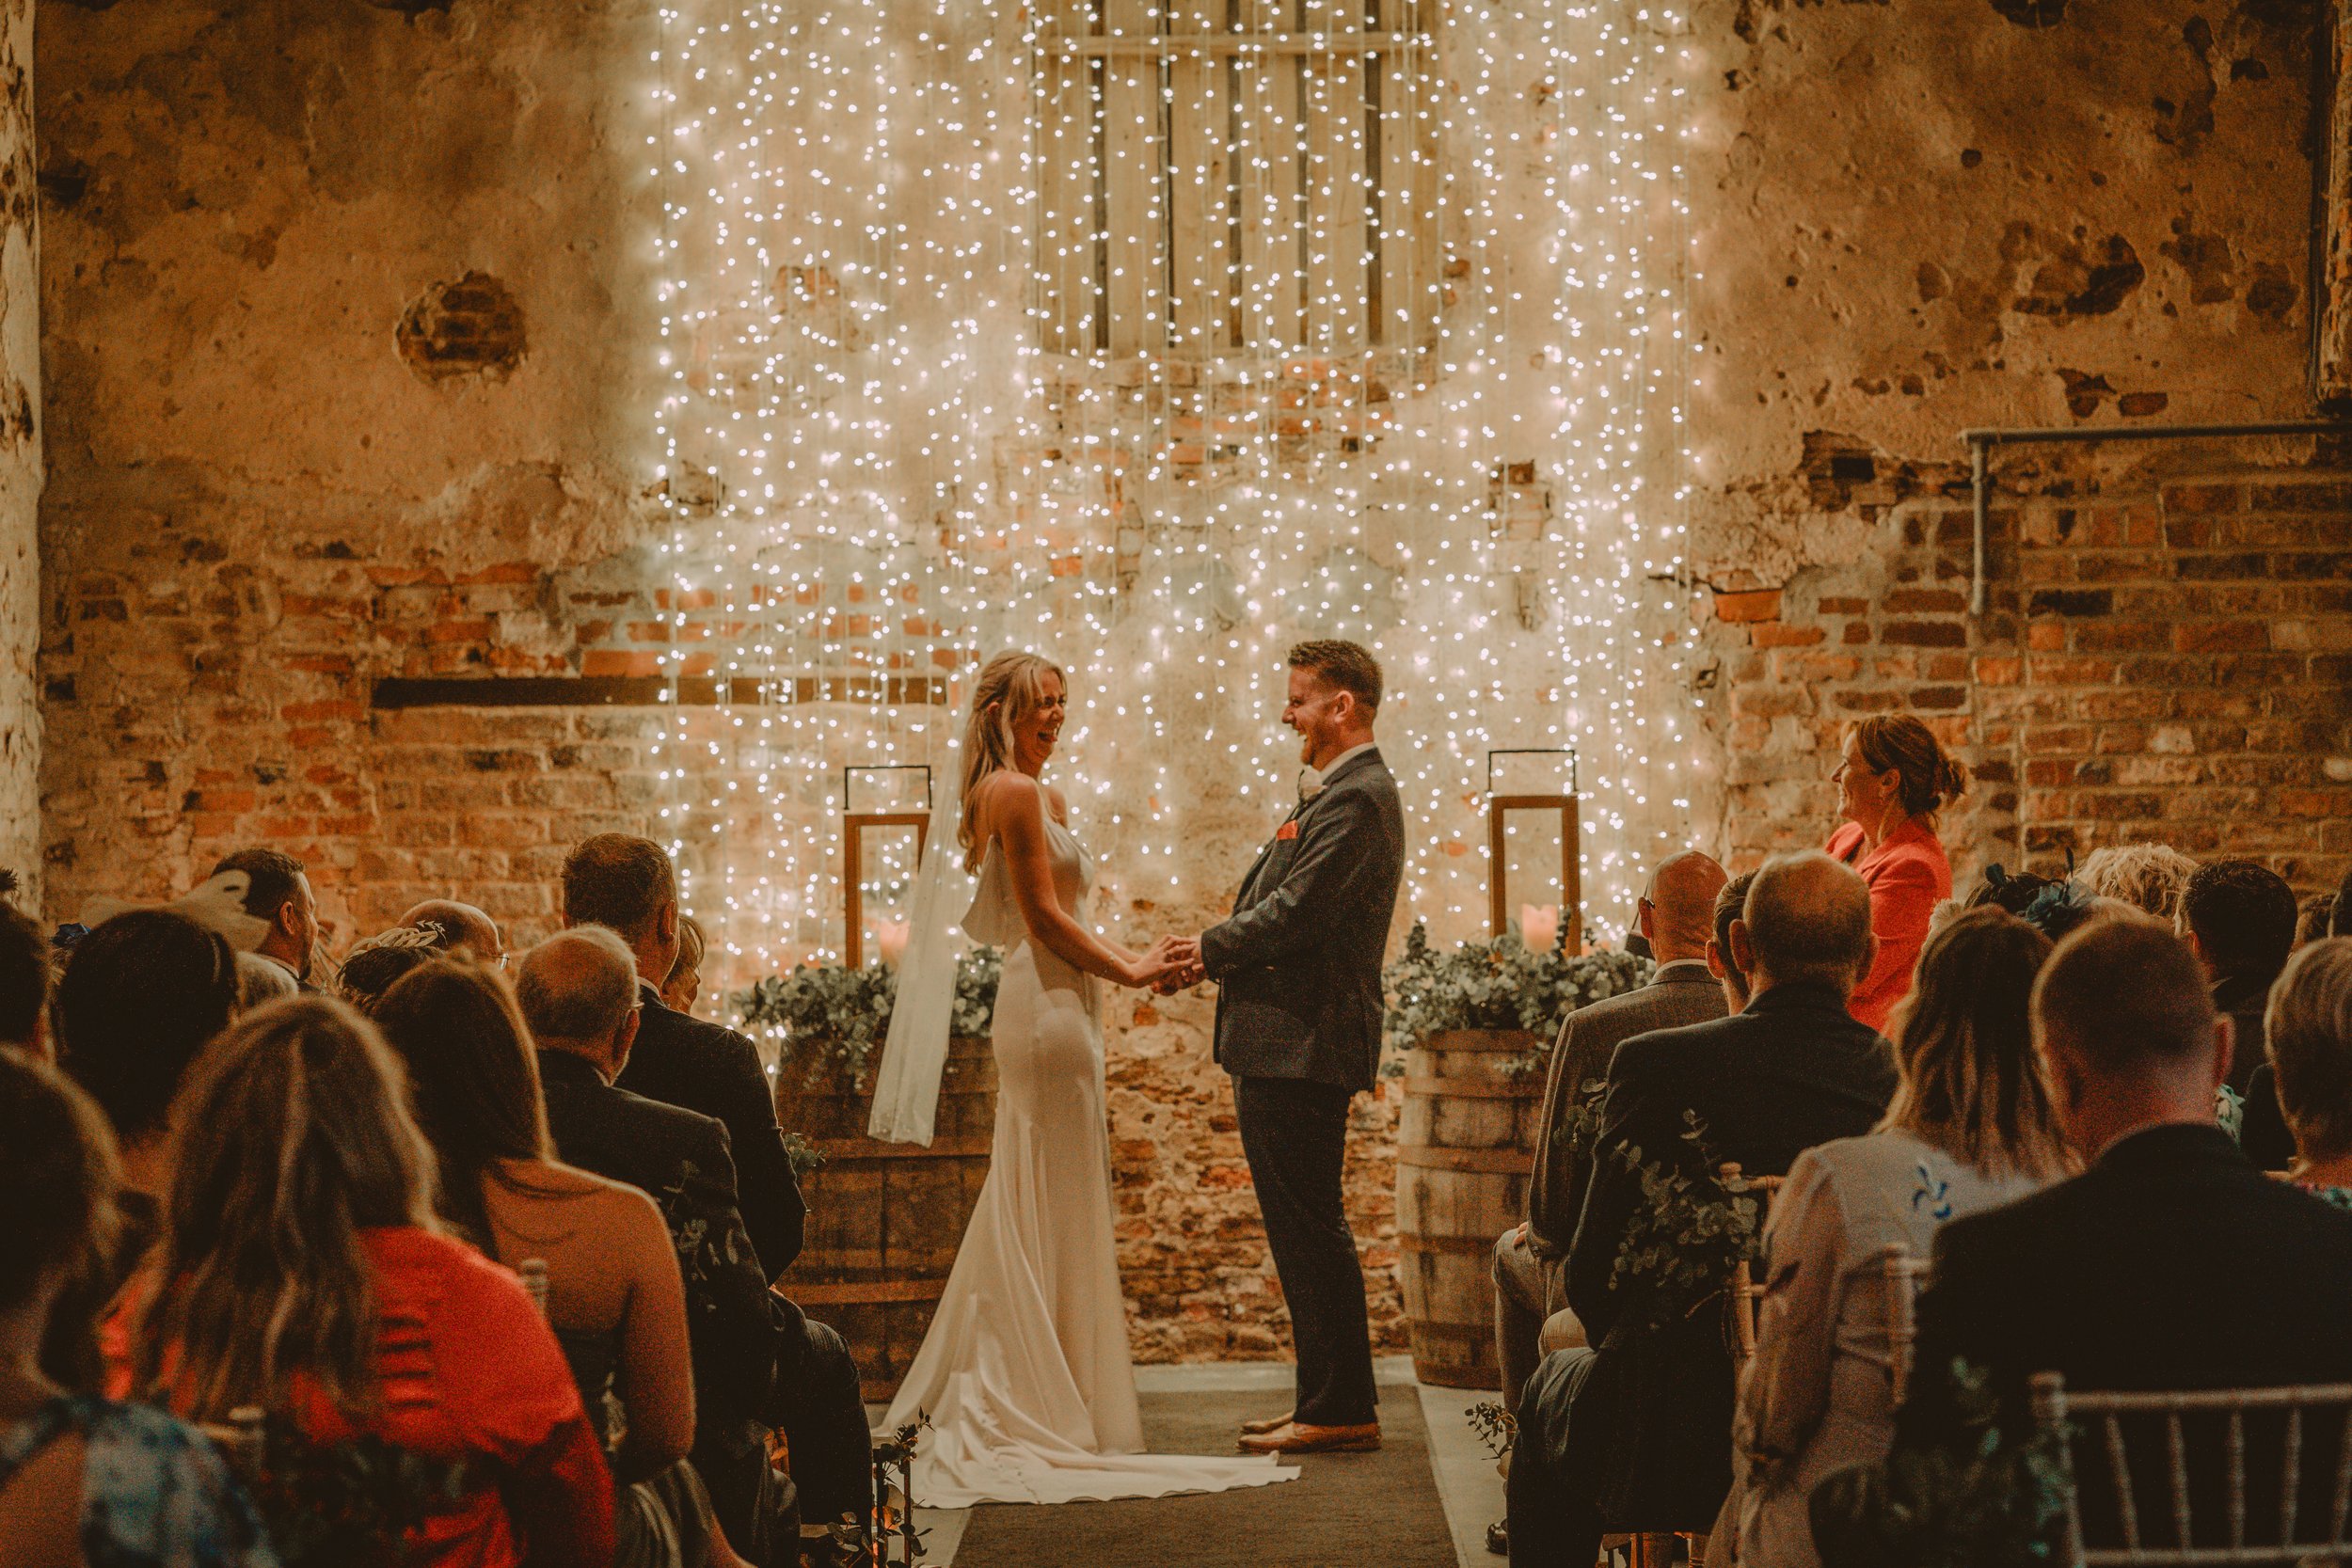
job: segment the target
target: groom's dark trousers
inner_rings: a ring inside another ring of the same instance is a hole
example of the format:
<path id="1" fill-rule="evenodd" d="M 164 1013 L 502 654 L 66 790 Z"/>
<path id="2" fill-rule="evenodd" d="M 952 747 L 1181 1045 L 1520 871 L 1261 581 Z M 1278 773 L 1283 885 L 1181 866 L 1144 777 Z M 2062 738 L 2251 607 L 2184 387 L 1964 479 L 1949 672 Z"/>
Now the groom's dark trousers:
<path id="1" fill-rule="evenodd" d="M 1340 1426 L 1371 1424 L 1376 1402 L 1363 1275 L 1342 1199 L 1344 1144 L 1352 1090 L 1298 1080 L 1243 1077 L 1234 1082 L 1240 1134 L 1264 1219 L 1269 1246 L 1294 1325 L 1297 1375 L 1295 1420 L 1315 1425 Z"/>
<path id="2" fill-rule="evenodd" d="M 1230 919 L 1201 933 L 1202 963 L 1219 986 L 1216 1058 L 1233 1076 L 1240 1132 L 1294 1328 L 1297 1364 L 1296 1421 L 1322 1427 L 1371 1424 L 1375 1402 L 1362 1273 L 1343 1206 L 1342 1181 L 1349 1102 L 1375 1084 L 1383 1011 L 1381 964 L 1402 875 L 1403 839 L 1400 798 L 1376 749 L 1364 749 L 1331 765 L 1323 789 L 1290 815 L 1246 877 Z"/>

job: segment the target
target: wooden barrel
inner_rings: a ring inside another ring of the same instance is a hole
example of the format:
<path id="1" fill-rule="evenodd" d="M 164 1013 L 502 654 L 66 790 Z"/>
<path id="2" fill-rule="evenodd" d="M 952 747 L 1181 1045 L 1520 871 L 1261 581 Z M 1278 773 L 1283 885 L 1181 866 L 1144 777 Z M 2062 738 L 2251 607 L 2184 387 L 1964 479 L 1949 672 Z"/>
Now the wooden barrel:
<path id="1" fill-rule="evenodd" d="M 805 1085 L 801 1066 L 787 1060 L 777 1075 L 776 1105 L 781 1125 L 806 1137 L 827 1157 L 824 1165 L 801 1179 L 809 1210 L 803 1251 L 781 1282 L 786 1295 L 842 1334 L 858 1363 L 866 1401 L 884 1403 L 896 1393 L 930 1323 L 989 1168 L 996 1093 L 995 1066 L 986 1039 L 958 1037 L 950 1041 L 931 1146 L 884 1143 L 866 1137 L 872 1085 L 842 1075 Z"/>
<path id="2" fill-rule="evenodd" d="M 1543 1084 L 1541 1074 L 1508 1074 L 1504 1069 L 1538 1048 L 1537 1036 L 1520 1031 L 1462 1031 L 1433 1036 L 1407 1054 L 1397 1158 L 1397 1222 L 1400 1285 L 1418 1379 L 1449 1387 L 1500 1389 L 1501 1378 L 1495 1345 L 1491 1257 L 1499 1237 L 1523 1219 Z"/>

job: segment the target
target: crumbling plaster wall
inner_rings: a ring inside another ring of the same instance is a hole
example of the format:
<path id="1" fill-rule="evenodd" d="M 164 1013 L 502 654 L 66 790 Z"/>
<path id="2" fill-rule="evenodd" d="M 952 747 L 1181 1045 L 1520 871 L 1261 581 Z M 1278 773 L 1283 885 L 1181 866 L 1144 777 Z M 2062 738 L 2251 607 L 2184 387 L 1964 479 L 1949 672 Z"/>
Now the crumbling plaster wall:
<path id="1" fill-rule="evenodd" d="M 30 0 L 10 0 L 0 8 L 0 864 L 15 872 L 37 894 L 40 874 L 39 760 L 41 730 L 34 674 L 40 617 L 37 584 L 39 500 L 43 478 L 40 359 L 39 227 L 35 186 L 33 8 Z"/>
<path id="2" fill-rule="evenodd" d="M 548 928 L 562 847 L 587 832 L 651 825 L 661 721 L 647 709 L 372 710 L 381 675 L 641 674 L 668 635 L 648 467 L 652 196 L 637 180 L 650 7 L 529 0 L 404 10 L 350 0 L 46 0 L 40 11 L 52 485 L 42 505 L 43 841 L 53 917 L 95 894 L 167 895 L 234 842 L 278 841 L 310 859 L 333 918 L 370 930 L 422 894 L 466 889 L 526 941 Z M 2300 451 L 2005 457 L 1998 616 L 1974 624 L 1950 601 L 1958 429 L 1965 424 L 2292 415 L 2301 410 L 2308 40 L 2298 7 L 1960 0 L 1780 7 L 1706 0 L 1689 39 L 1695 396 L 1698 680 L 1713 779 L 1693 833 L 1739 859 L 1827 832 L 1826 751 L 1853 712 L 1919 705 L 1991 768 L 1978 809 L 1955 826 L 1972 854 L 2030 817 L 2026 673 L 2024 552 L 2044 534 L 2069 574 L 2095 533 L 2162 527 L 2166 475 Z M 1110 1065 L 1122 1254 L 1141 1352 L 1152 1356 L 1273 1354 L 1280 1323 L 1222 1078 L 1205 1060 L 1206 1006 L 1191 997 L 1116 1012 Z M 1391 1101 L 1364 1101 L 1349 1189 L 1386 1335 L 1394 1338 Z M 2294 531 L 2309 513 L 2264 491 L 2264 526 Z M 1201 913 L 1121 907 L 1104 916 L 1136 927 Z M 2335 638 L 2342 605 L 2307 609 L 2313 641 Z M 2197 731 L 2191 744 L 2247 748 L 2245 726 Z M 1213 848 L 1245 864 L 1250 836 L 1229 823 Z M 2243 479 L 2207 498 L 2254 516 Z"/>

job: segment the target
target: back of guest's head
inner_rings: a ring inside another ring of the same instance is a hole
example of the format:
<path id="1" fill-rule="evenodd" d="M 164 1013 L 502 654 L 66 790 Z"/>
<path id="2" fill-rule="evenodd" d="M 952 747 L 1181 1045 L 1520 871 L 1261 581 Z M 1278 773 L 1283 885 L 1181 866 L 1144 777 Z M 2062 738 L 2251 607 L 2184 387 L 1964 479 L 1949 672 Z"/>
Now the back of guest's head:
<path id="1" fill-rule="evenodd" d="M 374 1016 L 384 996 L 400 979 L 438 958 L 441 948 L 436 931 L 420 928 L 398 927 L 357 943 L 338 969 L 335 993 L 368 1016 Z"/>
<path id="2" fill-rule="evenodd" d="M 609 1037 L 638 1004 L 638 983 L 633 955 L 614 932 L 599 925 L 563 931 L 530 950 L 522 959 L 516 985 L 516 999 L 530 1033 L 542 1043 L 600 1041 Z"/>
<path id="3" fill-rule="evenodd" d="M 243 905 L 247 914 L 264 920 L 273 920 L 287 900 L 296 895 L 298 881 L 307 874 L 303 862 L 281 850 L 263 847 L 238 849 L 216 862 L 208 876 L 218 877 L 227 872 L 243 872 L 249 879 Z"/>
<path id="4" fill-rule="evenodd" d="M 497 924 L 486 911 L 474 905 L 450 899 L 430 899 L 417 904 L 401 916 L 396 928 L 418 930 L 431 929 L 434 948 L 445 952 L 464 948 L 485 962 L 498 959 L 502 954 L 502 942 Z"/>
<path id="5" fill-rule="evenodd" d="M 2327 934 L 2330 936 L 2352 936 L 2352 871 L 2347 871 L 2340 883 L 2331 908 Z"/>
<path id="6" fill-rule="evenodd" d="M 2129 845 L 2103 847 L 2090 852 L 2074 877 L 2095 896 L 2116 898 L 2167 923 L 2176 919 L 2181 895 L 2198 866 L 2193 860 L 2171 847 L 2147 841 Z"/>
<path id="7" fill-rule="evenodd" d="M 2274 1067 L 2280 1107 L 2300 1154 L 2307 1160 L 2327 1161 L 2352 1154 L 2352 938 L 2324 938 L 2296 951 L 2270 990 L 2265 1019 L 2265 1046 Z"/>
<path id="8" fill-rule="evenodd" d="M 2193 1076 L 2207 1069 L 2214 1059 L 2216 1011 L 2196 958 L 2181 939 L 2153 920 L 2095 920 L 2057 945 L 2034 987 L 2032 1009 L 2036 1037 L 2046 1057 L 2061 1054 L 2089 1078 L 2130 1082 Z"/>
<path id="9" fill-rule="evenodd" d="M 676 884 L 669 858 L 654 841 L 632 835 L 607 833 L 591 836 L 574 847 L 565 858 L 560 874 L 565 923 L 573 926 L 600 925 L 617 932 L 632 944 L 644 939 L 662 908 L 676 901 Z"/>
<path id="10" fill-rule="evenodd" d="M 1727 880 L 1723 867 L 1709 856 L 1692 848 L 1667 857 L 1653 870 L 1646 894 L 1658 943 L 1686 954 L 1703 952 L 1712 928 L 1715 900 Z"/>
<path id="11" fill-rule="evenodd" d="M 97 1105 L 70 1080 L 48 1065 L 12 1049 L 0 1048 L 0 1191 L 8 1196 L 0 1205 L 0 1314 L 13 1314 L 39 1303 L 43 1294 L 92 1273 L 113 1243 L 116 1220 L 112 1198 L 119 1180 L 115 1142 Z"/>
<path id="12" fill-rule="evenodd" d="M 2295 895 L 2283 879 L 2256 861 L 2230 858 L 2209 862 L 2198 867 L 2183 891 L 2177 916 L 2180 929 L 2195 937 L 2203 958 L 2218 976 L 2269 979 L 2278 974 L 2294 946 L 2298 912 Z"/>
<path id="13" fill-rule="evenodd" d="M 1964 792 L 1968 777 L 1966 768 L 1949 755 L 1927 723 L 1911 714 L 1880 714 L 1862 720 L 1851 733 L 1864 764 L 1875 773 L 1896 772 L 1895 800 L 1907 816 L 1930 816 Z"/>
<path id="14" fill-rule="evenodd" d="M 300 994 L 299 986 L 290 972 L 280 965 L 253 953 L 238 952 L 234 957 L 237 984 L 236 1012 L 241 1015 L 276 1001 L 291 998 Z"/>
<path id="15" fill-rule="evenodd" d="M 2045 935 L 2006 911 L 1982 907 L 1955 915 L 1931 935 L 1922 951 L 1913 989 L 1896 1009 L 1887 1031 L 1899 1066 L 1899 1085 L 1883 1125 L 1907 1129 L 1982 1172 L 2056 1175 L 2063 1158 L 2063 1142 L 2031 1034 L 2030 1005 L 2036 976 L 2054 948 Z"/>
<path id="16" fill-rule="evenodd" d="M 1756 871 L 1748 871 L 1729 879 L 1718 893 L 1711 911 L 1713 945 L 1722 962 L 1735 974 L 1739 973 L 1730 934 L 1731 924 L 1742 918 L 1746 897 L 1756 879 Z"/>
<path id="17" fill-rule="evenodd" d="M 31 1046 L 40 1036 L 54 980 L 50 943 L 36 922 L 13 906 L 0 901 L 0 1043 Z"/>
<path id="18" fill-rule="evenodd" d="M 437 1157 L 440 1211 L 482 1243 L 490 1240 L 481 1185 L 499 1174 L 501 1160 L 544 1160 L 552 1154 L 532 1042 L 514 999 L 499 974 L 464 958 L 436 958 L 399 979 L 381 999 L 373 1019 L 407 1069 L 414 1113 Z"/>
<path id="19" fill-rule="evenodd" d="M 1873 951 L 1868 889 L 1863 879 L 1851 868 L 1819 850 L 1774 856 L 1759 867 L 1746 895 L 1743 914 L 1754 972 L 1748 979 L 1778 985 L 1805 980 L 1831 984 L 1846 994 L 1867 968 Z"/>
<path id="20" fill-rule="evenodd" d="M 61 1064 L 109 1117 L 119 1139 L 128 1143 L 160 1130 L 190 1061 L 228 1024 L 239 1003 L 238 970 L 228 940 L 182 915 L 162 909 L 127 911 L 101 923 L 72 947 L 57 987 L 54 1014 Z"/>
<path id="21" fill-rule="evenodd" d="M 156 1294 L 137 1334 L 138 1387 L 203 1419 L 218 1419 L 239 1404 L 282 1409 L 291 1379 L 298 1375 L 346 1412 L 367 1409 L 375 1394 L 373 1269 L 360 1233 L 377 1227 L 432 1227 L 432 1155 L 410 1115 L 403 1068 L 372 1023 L 341 1001 L 304 997 L 273 1005 L 242 1021 L 206 1053 L 187 1086 L 186 1113 L 177 1130 Z"/>

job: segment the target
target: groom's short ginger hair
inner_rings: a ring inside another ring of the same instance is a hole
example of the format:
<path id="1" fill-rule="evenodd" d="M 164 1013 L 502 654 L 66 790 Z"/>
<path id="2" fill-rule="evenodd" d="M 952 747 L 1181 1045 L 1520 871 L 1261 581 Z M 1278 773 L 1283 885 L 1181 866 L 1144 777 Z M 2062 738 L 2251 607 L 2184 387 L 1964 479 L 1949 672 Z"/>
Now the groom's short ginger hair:
<path id="1" fill-rule="evenodd" d="M 1289 667 L 1309 672 L 1332 688 L 1349 692 L 1367 714 L 1377 711 L 1383 692 L 1383 675 L 1378 662 L 1367 649 L 1352 641 L 1332 640 L 1305 641 L 1291 648 L 1287 660 Z"/>

